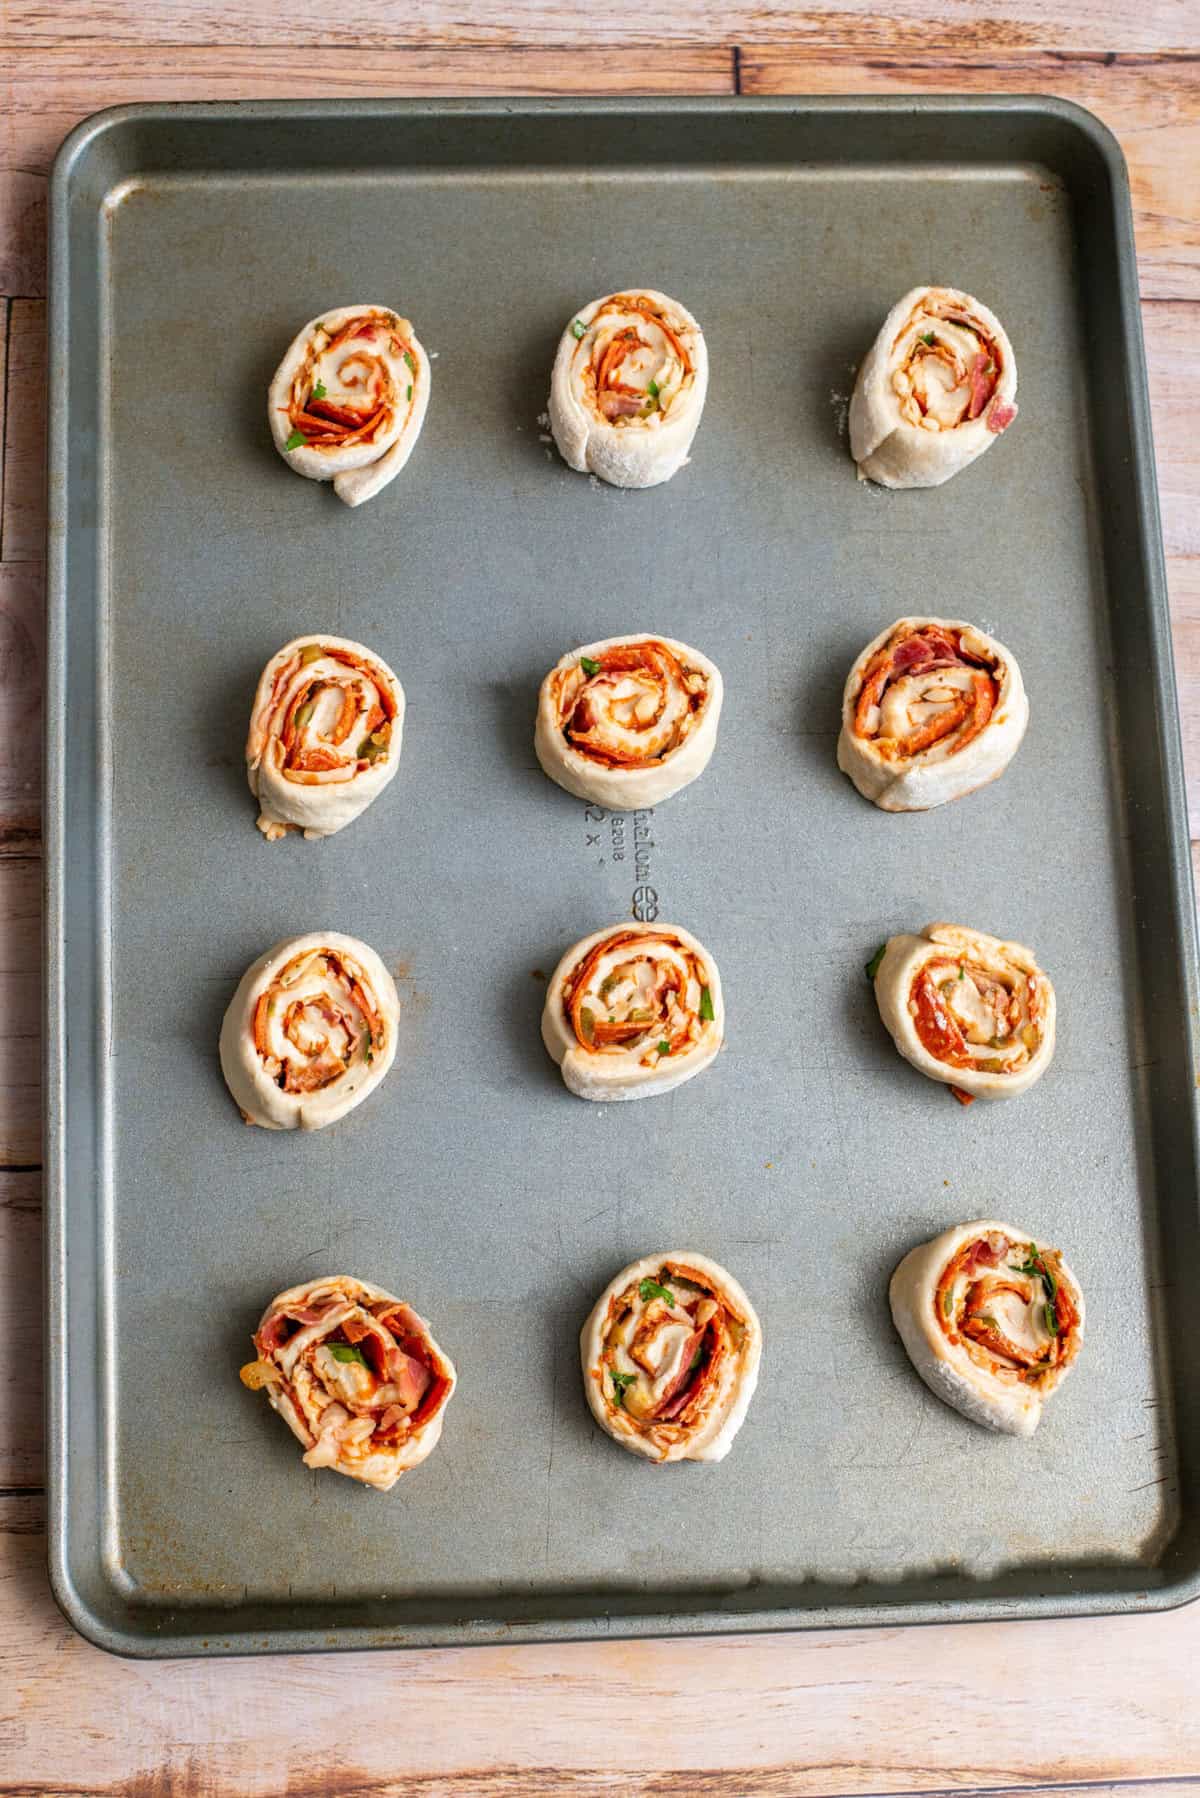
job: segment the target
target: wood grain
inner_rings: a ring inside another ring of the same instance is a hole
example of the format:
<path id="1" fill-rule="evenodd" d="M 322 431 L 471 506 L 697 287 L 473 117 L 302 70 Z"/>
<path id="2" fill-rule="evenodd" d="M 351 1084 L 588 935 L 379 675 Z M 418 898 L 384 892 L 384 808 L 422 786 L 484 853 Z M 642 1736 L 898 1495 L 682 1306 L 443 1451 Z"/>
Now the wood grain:
<path id="1" fill-rule="evenodd" d="M 40 562 L 0 563 L 0 857 L 37 853 L 40 847 L 41 807 L 42 689 L 44 657 L 44 565 Z"/>
<path id="2" fill-rule="evenodd" d="M 880 8 L 868 0 L 846 0 L 809 10 L 778 0 L 651 0 L 636 8 L 585 9 L 564 0 L 483 0 L 469 6 L 457 0 L 416 0 L 401 9 L 391 0 L 348 0 L 332 9 L 321 0 L 293 0 L 285 9 L 272 0 L 164 0 L 132 7 L 126 0 L 88 0 L 65 7 L 57 0 L 7 0 L 0 18 L 0 49 L 85 42 L 112 45 L 168 43 L 235 47 L 252 44 L 314 45 L 537 46 L 577 47 L 607 42 L 622 49 L 675 39 L 693 44 L 749 46 L 797 40 L 816 46 L 864 51 L 946 49 L 958 54 L 986 54 L 1000 46 L 1046 49 L 1076 48 L 1146 52 L 1185 48 L 1196 39 L 1193 8 L 1179 0 L 1060 0 L 889 0 Z"/>
<path id="3" fill-rule="evenodd" d="M 0 1358 L 0 1491 L 40 1486 L 44 1478 L 43 1457 L 41 1307 L 31 1301 L 41 1286 L 41 1175 L 35 1172 L 0 1172 L 0 1312 L 5 1318 L 5 1353 Z"/>
<path id="4" fill-rule="evenodd" d="M 8 331 L 7 401 L 5 418 L 3 508 L 0 518 L 0 559 L 6 564 L 43 560 L 45 552 L 46 366 L 46 312 L 44 299 L 18 298 L 10 301 Z"/>
<path id="5" fill-rule="evenodd" d="M 838 94 L 851 92 L 881 95 L 948 92 L 1052 94 L 1088 107 L 1117 134 L 1129 164 L 1142 292 L 1147 297 L 1200 299 L 1200 58 L 1139 58 L 1099 54 L 990 56 L 979 63 L 941 55 L 833 56 L 801 47 L 746 51 L 740 62 L 741 90 L 748 94 Z M 1192 8 L 1194 35 L 1200 41 L 1200 8 Z"/>
<path id="6" fill-rule="evenodd" d="M 41 864 L 35 860 L 0 860 L 0 995 L 3 999 L 3 1027 L 0 1031 L 0 1168 L 37 1167 L 41 1154 L 40 1070 Z"/>
<path id="7" fill-rule="evenodd" d="M 0 1497 L 0 1729 L 4 1729 L 0 1794 L 66 1792 L 94 1798 L 281 1798 L 532 1798 L 538 1794 L 671 1798 L 804 1798 L 856 1793 L 1027 1789 L 1043 1773 L 1057 1786 L 1186 1775 L 1200 1765 L 1200 1714 L 1193 1700 L 1200 1617 L 1195 1608 L 1154 1618 L 839 1632 L 774 1637 L 293 1658 L 235 1662 L 133 1663 L 116 1661 L 82 1641 L 58 1616 L 46 1591 L 38 1498 Z"/>
<path id="8" fill-rule="evenodd" d="M 318 59 L 308 49 L 256 45 L 242 49 L 193 46 L 128 47 L 113 64 L 97 67 L 94 54 L 76 44 L 13 52 L 8 58 L 8 110 L 0 128 L 0 167 L 47 173 L 62 138 L 81 119 L 104 107 L 141 101 L 229 101 L 242 99 L 383 98 L 390 96 L 718 93 L 734 91 L 734 58 L 731 50 L 668 43 L 642 46 L 627 62 L 607 50 L 581 49 L 568 55 L 560 50 L 380 50 L 367 57 L 353 47 L 323 46 Z"/>
<path id="9" fill-rule="evenodd" d="M 266 1798 L 531 1798 L 558 1792 L 573 1798 L 805 1798 L 805 1794 L 947 1791 L 1078 1793 L 1164 1798 L 1200 1793 L 1200 1606 L 1164 1617 L 535 1649 L 165 1665 L 115 1662 L 76 1637 L 56 1612 L 46 1586 L 38 1363 L 39 1176 L 27 1171 L 0 1174 L 0 1314 L 8 1324 L 0 1380 L 0 1798 Z M 718 7 L 714 0 L 651 0 L 650 8 L 601 15 L 547 0 L 452 8 L 442 0 L 349 0 L 332 10 L 321 0 L 73 0 L 0 0 L 0 293 L 18 297 L 0 516 L 0 1166 L 37 1162 L 38 906 L 36 740 L 42 657 L 42 310 L 46 171 L 57 140 L 82 115 L 123 99 L 410 93 L 729 91 L 736 43 L 746 88 L 819 92 L 1045 89 L 1083 100 L 1119 130 L 1133 170 L 1146 329 L 1194 831 L 1200 835 L 1200 461 L 1194 424 L 1200 406 L 1198 64 L 1144 53 L 1195 50 L 1200 34 L 1197 0 L 1065 0 L 857 0 L 807 13 L 774 3 Z"/>

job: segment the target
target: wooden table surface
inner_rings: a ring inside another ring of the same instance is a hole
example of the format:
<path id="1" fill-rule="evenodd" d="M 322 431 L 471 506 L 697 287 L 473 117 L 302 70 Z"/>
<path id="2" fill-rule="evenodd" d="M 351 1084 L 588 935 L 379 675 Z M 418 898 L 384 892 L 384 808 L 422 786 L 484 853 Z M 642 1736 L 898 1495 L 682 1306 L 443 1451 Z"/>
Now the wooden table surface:
<path id="1" fill-rule="evenodd" d="M 33 1372 L 40 1359 L 39 771 L 44 569 L 45 212 L 48 164 L 65 131 L 96 108 L 129 100 L 420 94 L 1052 92 L 1086 104 L 1117 132 L 1130 163 L 1194 837 L 1200 828 L 1200 0 L 829 0 L 820 11 L 759 4 L 648 0 L 638 12 L 529 0 L 456 9 L 450 0 L 340 0 L 142 0 L 0 0 L 0 443 L 0 1304 L 8 1351 L 0 1359 L 0 1795 L 56 1793 L 201 1798 L 393 1798 L 442 1794 L 807 1794 L 1121 1787 L 1149 1795 L 1200 1786 L 1200 1606 L 1155 1617 L 835 1632 L 760 1638 L 166 1664 L 120 1662 L 87 1645 L 62 1622 L 46 1587 L 40 1408 Z"/>

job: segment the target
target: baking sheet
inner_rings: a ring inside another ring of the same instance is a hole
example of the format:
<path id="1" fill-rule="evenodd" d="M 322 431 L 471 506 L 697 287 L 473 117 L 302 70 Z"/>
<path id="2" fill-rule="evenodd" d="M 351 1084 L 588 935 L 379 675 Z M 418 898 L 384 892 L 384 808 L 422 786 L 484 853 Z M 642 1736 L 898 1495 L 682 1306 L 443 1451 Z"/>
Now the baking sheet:
<path id="1" fill-rule="evenodd" d="M 1196 1351 L 1182 1314 L 1197 1255 L 1194 924 L 1126 185 L 1118 152 L 1090 116 L 1056 101 L 350 103 L 122 109 L 80 128 L 61 154 L 54 185 L 47 1056 L 53 1583 L 68 1616 L 103 1646 L 143 1654 L 453 1642 L 1148 1608 L 1196 1590 Z M 285 1285 L 337 1270 L 380 1282 L 426 1314 L 461 1373 L 441 1448 L 389 1498 L 302 1469 L 290 1433 L 235 1377 L 263 1302 Z M 1030 1443 L 990 1437 L 936 1403 L 891 1332 L 885 1281 L 904 1250 L 952 1221 L 996 1214 L 1067 1250 L 1089 1300 L 1086 1352 Z M 658 1248 L 701 1249 L 732 1268 L 766 1329 L 762 1382 L 734 1451 L 720 1467 L 657 1469 L 619 1452 L 591 1423 L 580 1389 L 576 1334 L 595 1294 L 622 1263 Z M 833 762 L 841 682 L 858 649 L 893 617 L 916 610 L 974 619 L 1017 653 L 1032 700 L 1028 738 L 1002 782 L 930 815 L 888 817 L 860 800 Z M 397 973 L 402 1006 L 399 1056 L 384 1088 L 352 1118 L 311 1138 L 246 1130 L 221 1083 L 215 1038 L 243 967 L 281 935 L 326 926 L 364 937 Z M 728 1048 L 704 1076 L 651 1104 L 597 1107 L 569 1097 L 537 1033 L 545 975 L 571 940 L 632 913 L 686 924 L 717 956 L 728 1001 Z M 721 666 L 728 692 L 716 757 L 702 780 L 649 815 L 601 816 L 544 780 L 531 750 L 537 682 L 572 644 L 641 627 L 695 643 Z M 925 279 L 960 283 L 998 311 L 1017 348 L 1021 419 L 988 456 L 938 491 L 896 495 L 856 482 L 844 435 L 853 368 L 897 294 Z M 283 640 L 312 628 L 363 639 L 398 669 L 410 703 L 398 779 L 364 818 L 324 844 L 262 842 L 241 764 L 256 675 Z M 714 373 L 692 464 L 663 489 L 622 494 L 566 470 L 540 418 L 561 325 L 586 298 L 635 281 L 679 295 L 705 326 Z M 1031 943 L 1059 990 L 1060 1041 L 1051 1073 L 1020 1103 L 961 1109 L 898 1059 L 861 968 L 885 936 L 944 916 Z M 399 307 L 437 357 L 423 441 L 400 480 L 359 511 L 288 473 L 265 432 L 265 383 L 301 320 L 358 298 Z"/>

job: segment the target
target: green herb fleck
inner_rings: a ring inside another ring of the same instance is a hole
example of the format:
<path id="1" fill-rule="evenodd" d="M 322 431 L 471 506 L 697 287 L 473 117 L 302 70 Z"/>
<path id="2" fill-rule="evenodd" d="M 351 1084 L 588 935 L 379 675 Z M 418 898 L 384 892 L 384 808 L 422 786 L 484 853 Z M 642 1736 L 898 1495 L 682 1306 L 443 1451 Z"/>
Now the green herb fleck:
<path id="1" fill-rule="evenodd" d="M 703 1348 L 699 1347 L 696 1351 L 689 1368 L 689 1374 L 695 1372 L 700 1365 L 703 1358 Z"/>
<path id="2" fill-rule="evenodd" d="M 310 700 L 296 710 L 293 722 L 296 729 L 300 729 L 309 722 L 313 715 L 315 708 L 315 701 Z"/>
<path id="3" fill-rule="evenodd" d="M 715 1015 L 710 987 L 706 985 L 701 987 L 699 1015 L 702 1021 L 714 1021 Z"/>
<path id="4" fill-rule="evenodd" d="M 618 1405 L 623 1407 L 626 1389 L 631 1385 L 636 1383 L 637 1374 L 621 1374 L 614 1370 L 610 1370 L 611 1377 Z"/>
<path id="5" fill-rule="evenodd" d="M 1047 1295 L 1051 1302 L 1056 1301 L 1057 1291 L 1057 1282 L 1055 1276 L 1047 1266 L 1035 1244 L 1029 1243 L 1028 1248 L 1027 1260 L 1015 1270 L 1033 1277 L 1042 1277 Z"/>
<path id="6" fill-rule="evenodd" d="M 285 447 L 286 451 L 292 451 L 307 444 L 307 440 L 298 429 L 294 429 L 290 434 L 286 442 Z"/>
<path id="7" fill-rule="evenodd" d="M 965 977 L 965 964 L 960 963 L 958 974 L 958 978 L 961 982 Z"/>
<path id="8" fill-rule="evenodd" d="M 349 1343 L 333 1342 L 325 1345 L 335 1360 L 342 1364 L 355 1363 L 366 1366 L 364 1355 L 358 1347 Z"/>
<path id="9" fill-rule="evenodd" d="M 865 967 L 865 972 L 868 979 L 874 981 L 887 948 L 886 942 L 880 946 Z"/>
<path id="10" fill-rule="evenodd" d="M 639 1295 L 644 1304 L 655 1297 L 661 1298 L 673 1307 L 675 1303 L 675 1295 L 669 1288 L 647 1277 L 639 1283 Z"/>
<path id="11" fill-rule="evenodd" d="M 580 665 L 584 671 L 589 676 L 595 676 L 601 671 L 601 665 L 599 661 L 587 656 L 580 657 Z"/>
<path id="12" fill-rule="evenodd" d="M 671 1045 L 669 1041 L 663 1040 L 658 1043 L 657 1047 L 657 1051 L 660 1056 L 668 1056 L 671 1052 Z"/>
<path id="13" fill-rule="evenodd" d="M 577 341 L 583 338 L 586 331 L 586 327 L 580 319 L 576 319 L 571 326 L 571 332 L 573 336 Z"/>
<path id="14" fill-rule="evenodd" d="M 407 387 L 406 397 L 408 402 L 412 401 L 413 387 L 410 382 Z"/>
<path id="15" fill-rule="evenodd" d="M 1059 1333 L 1059 1329 L 1055 1303 L 1047 1302 L 1045 1309 L 1045 1326 L 1050 1335 L 1056 1337 Z"/>
<path id="16" fill-rule="evenodd" d="M 932 347 L 935 341 L 935 337 L 933 331 L 921 334 L 920 341 L 928 347 Z"/>
<path id="17" fill-rule="evenodd" d="M 412 373 L 415 375 L 417 371 L 417 366 L 411 350 L 406 349 L 403 354 L 403 358 Z"/>
<path id="18" fill-rule="evenodd" d="M 589 1008 L 583 1007 L 580 1013 L 580 1022 L 585 1041 L 594 1042 L 595 1015 Z"/>
<path id="19" fill-rule="evenodd" d="M 660 392 L 659 386 L 657 382 L 652 379 L 647 383 L 647 391 L 651 398 L 657 399 Z"/>
<path id="20" fill-rule="evenodd" d="M 327 389 L 324 383 L 318 379 L 313 386 L 311 397 L 318 400 L 326 399 Z"/>
<path id="21" fill-rule="evenodd" d="M 368 1066 L 372 1064 L 374 1057 L 374 1046 L 371 1038 L 368 1036 L 365 1042 L 364 1051 L 365 1060 Z"/>

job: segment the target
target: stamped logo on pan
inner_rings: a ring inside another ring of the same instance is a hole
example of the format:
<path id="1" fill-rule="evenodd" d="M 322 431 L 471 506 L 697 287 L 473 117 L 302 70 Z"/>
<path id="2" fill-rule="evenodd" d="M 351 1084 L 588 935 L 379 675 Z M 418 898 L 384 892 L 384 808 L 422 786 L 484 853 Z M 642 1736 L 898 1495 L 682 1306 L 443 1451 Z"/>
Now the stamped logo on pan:
<path id="1" fill-rule="evenodd" d="M 659 914 L 659 897 L 651 879 L 653 853 L 656 847 L 652 834 L 653 808 L 641 808 L 631 813 L 613 812 L 594 803 L 584 807 L 585 846 L 589 851 L 602 850 L 608 844 L 608 854 L 600 853 L 599 860 L 601 865 L 610 860 L 627 868 L 632 884 L 630 909 L 633 917 L 640 922 L 654 922 Z"/>

